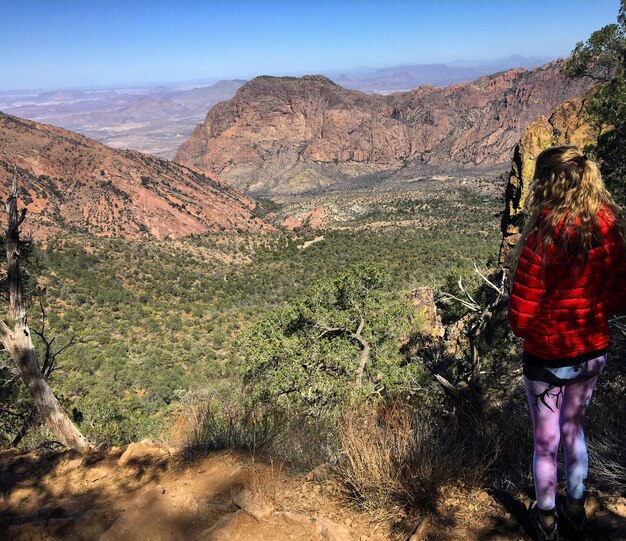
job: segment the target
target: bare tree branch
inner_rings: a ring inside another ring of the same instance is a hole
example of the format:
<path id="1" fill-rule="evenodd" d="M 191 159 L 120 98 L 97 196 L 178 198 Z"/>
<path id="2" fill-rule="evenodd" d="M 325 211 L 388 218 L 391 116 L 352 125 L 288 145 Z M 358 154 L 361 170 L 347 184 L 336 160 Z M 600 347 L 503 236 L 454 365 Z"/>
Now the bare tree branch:
<path id="1" fill-rule="evenodd" d="M 370 345 L 361 334 L 365 325 L 365 321 L 363 313 L 361 312 L 358 326 L 356 331 L 350 335 L 357 340 L 361 346 L 361 352 L 360 359 L 356 374 L 355 382 L 358 387 L 362 387 L 365 368 L 369 359 Z"/>
<path id="2" fill-rule="evenodd" d="M 14 173 L 11 192 L 6 202 L 6 209 L 8 221 L 6 244 L 7 272 L 10 317 L 14 323 L 12 332 L 6 324 L 0 325 L 0 341 L 9 354 L 31 396 L 40 415 L 55 433 L 60 442 L 66 446 L 85 452 L 89 451 L 90 446 L 71 420 L 53 393 L 40 366 L 28 323 L 26 305 L 23 294 L 20 271 L 20 236 L 19 229 L 27 213 L 23 210 L 18 214 L 17 206 L 18 194 L 16 173 Z M 30 417 L 24 424 L 15 439 L 14 444 L 22 439 L 34 417 Z M 54 354 L 45 369 L 49 375 L 54 366 Z M 45 341 L 50 349 L 53 341 Z"/>

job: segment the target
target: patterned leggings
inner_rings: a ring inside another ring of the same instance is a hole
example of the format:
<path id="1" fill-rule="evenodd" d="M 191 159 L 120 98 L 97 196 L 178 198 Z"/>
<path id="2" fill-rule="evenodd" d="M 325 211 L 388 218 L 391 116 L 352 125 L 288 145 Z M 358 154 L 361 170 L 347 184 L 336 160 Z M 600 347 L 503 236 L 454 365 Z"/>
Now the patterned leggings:
<path id="1" fill-rule="evenodd" d="M 563 441 L 568 496 L 580 500 L 584 494 L 584 484 L 588 470 L 588 457 L 583 428 L 584 417 L 598 377 L 602 371 L 606 362 L 606 354 L 575 366 L 548 369 L 552 383 L 524 378 L 529 406 L 534 428 L 534 454 L 533 467 L 537 504 L 540 509 L 550 510 L 555 507 L 557 480 L 557 454 L 560 442 Z"/>

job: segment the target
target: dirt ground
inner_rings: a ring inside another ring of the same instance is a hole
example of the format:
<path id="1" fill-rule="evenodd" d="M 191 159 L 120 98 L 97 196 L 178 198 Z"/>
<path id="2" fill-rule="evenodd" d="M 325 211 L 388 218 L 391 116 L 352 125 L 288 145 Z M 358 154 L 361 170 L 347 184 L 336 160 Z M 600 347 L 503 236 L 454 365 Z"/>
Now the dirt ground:
<path id="1" fill-rule="evenodd" d="M 126 448 L 94 453 L 84 457 L 70 451 L 22 452 L 11 450 L 0 452 L 0 538 L 15 541 L 47 540 L 158 541 L 258 541 L 281 540 L 298 541 L 469 540 L 529 540 L 526 507 L 530 500 L 506 494 L 491 494 L 459 488 L 450 488 L 443 490 L 439 509 L 427 517 L 411 516 L 397 509 L 378 515 L 363 512 L 348 498 L 327 467 L 320 467 L 306 474 L 289 472 L 279 464 L 237 452 L 218 452 L 192 460 L 183 458 L 174 452 L 145 443 L 135 443 Z M 590 526 L 588 540 L 626 540 L 626 500 L 597 497 L 589 501 Z"/>

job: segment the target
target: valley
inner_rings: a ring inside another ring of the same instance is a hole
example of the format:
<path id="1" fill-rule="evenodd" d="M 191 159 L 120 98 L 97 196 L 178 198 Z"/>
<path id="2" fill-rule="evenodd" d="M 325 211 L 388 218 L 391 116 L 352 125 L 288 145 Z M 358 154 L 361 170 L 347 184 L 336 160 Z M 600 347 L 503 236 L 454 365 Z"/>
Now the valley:
<path id="1" fill-rule="evenodd" d="M 231 98 L 244 81 L 238 80 L 226 80 L 211 84 L 190 84 L 182 86 L 168 85 L 156 85 L 132 88 L 125 88 L 43 91 L 17 91 L 0 93 L 0 111 L 10 114 L 74 131 L 117 149 L 131 149 L 151 154 L 158 157 L 171 159 L 182 142 L 188 138 L 196 124 L 203 120 L 209 108 L 220 101 Z"/>
<path id="2" fill-rule="evenodd" d="M 563 59 L 573 36 L 584 35 L 592 21 L 567 5 L 506 6 L 500 11 L 484 3 L 369 4 L 329 3 L 201 3 L 134 5 L 77 4 L 72 10 L 26 5 L 4 10 L 22 23 L 4 25 L 11 79 L 0 87 L 0 198 L 8 200 L 0 219 L 0 344 L 0 537 L 15 541 L 183 541 L 522 541 L 553 527 L 563 541 L 582 538 L 566 517 L 575 511 L 590 541 L 626 540 L 626 392 L 626 340 L 621 287 L 621 206 L 625 205 L 626 0 L 621 0 L 616 23 L 596 31 Z M 534 252 L 548 264 L 512 257 L 546 234 Z M 602 370 L 604 352 L 611 359 L 596 382 L 587 372 L 587 359 Z M 572 358 L 573 383 L 551 369 Z M 493 56 L 495 60 L 440 60 Z"/>
<path id="3" fill-rule="evenodd" d="M 315 281 L 334 276 L 356 263 L 372 263 L 385 269 L 394 278 L 394 297 L 401 298 L 417 286 L 441 287 L 450 275 L 470 275 L 473 264 L 484 265 L 496 260 L 500 238 L 498 217 L 502 203 L 502 187 L 487 181 L 461 183 L 453 180 L 423 183 L 406 192 L 340 194 L 273 204 L 276 224 L 289 216 L 300 216 L 319 206 L 327 210 L 326 220 L 316 228 L 279 229 L 261 236 L 237 232 L 188 236 L 182 239 L 156 241 L 97 238 L 89 235 L 63 234 L 45 240 L 37 259 L 39 287 L 44 288 L 48 333 L 64 344 L 73 337 L 79 342 L 65 352 L 52 382 L 82 419 L 81 426 L 95 442 L 124 443 L 158 435 L 185 398 L 197 392 L 234 392 L 240 384 L 237 375 L 241 360 L 237 342 L 239 335 L 273 309 L 299 296 Z M 33 326 L 39 326 L 40 317 L 38 304 L 33 306 Z"/>

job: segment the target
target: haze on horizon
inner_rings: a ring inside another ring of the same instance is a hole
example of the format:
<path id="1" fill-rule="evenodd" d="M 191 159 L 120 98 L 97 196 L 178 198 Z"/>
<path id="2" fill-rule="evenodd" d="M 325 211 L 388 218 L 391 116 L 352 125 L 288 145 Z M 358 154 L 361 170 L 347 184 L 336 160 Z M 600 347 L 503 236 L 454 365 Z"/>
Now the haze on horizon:
<path id="1" fill-rule="evenodd" d="M 154 0 L 94 2 L 26 0 L 3 6 L 3 31 L 0 36 L 0 90 L 113 86 L 161 82 L 247 78 L 263 74 L 270 75 L 337 72 L 365 66 L 380 67 L 413 64 L 447 63 L 456 60 L 490 60 L 517 54 L 533 57 L 567 56 L 577 42 L 586 39 L 592 31 L 614 21 L 619 5 L 619 0 L 558 0 L 548 3 L 532 0 L 526 2 L 403 0 L 384 2 L 345 0 L 334 2 L 322 0 L 313 4 L 276 0 L 257 2 L 246 0 L 201 2 L 189 0 L 174 3 Z"/>

